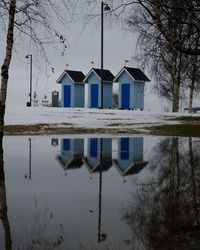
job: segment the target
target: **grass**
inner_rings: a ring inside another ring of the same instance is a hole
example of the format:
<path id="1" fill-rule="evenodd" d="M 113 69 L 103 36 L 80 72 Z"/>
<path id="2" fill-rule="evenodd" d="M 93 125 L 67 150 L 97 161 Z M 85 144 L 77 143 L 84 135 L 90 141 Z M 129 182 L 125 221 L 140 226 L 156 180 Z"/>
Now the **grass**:
<path id="1" fill-rule="evenodd" d="M 142 128 L 131 128 L 130 125 L 137 125 L 135 124 L 124 124 L 120 128 L 119 126 L 123 124 L 117 123 L 112 123 L 108 124 L 106 128 L 96 128 L 74 127 L 71 123 L 51 124 L 44 124 L 22 125 L 6 125 L 4 128 L 5 134 L 10 135 L 31 135 L 54 134 L 103 134 L 107 133 L 114 134 L 147 134 L 158 135 L 181 136 L 200 136 L 200 117 L 183 116 L 177 117 L 173 119 L 178 121 L 182 123 L 177 124 L 155 125 L 145 127 L 146 124 L 142 124 L 145 126 Z"/>
<path id="2" fill-rule="evenodd" d="M 136 131 L 132 129 L 123 130 L 125 129 L 111 128 L 86 128 L 80 127 L 64 126 L 67 124 L 59 124 L 59 127 L 55 126 L 55 123 L 54 125 L 44 124 L 35 124 L 33 125 L 7 125 L 4 127 L 4 131 L 6 135 L 31 135 L 52 134 L 99 134 L 110 133 L 114 134 L 125 133 L 131 133 L 135 135 Z"/>
<path id="3" fill-rule="evenodd" d="M 192 136 L 199 137 L 200 135 L 200 125 L 198 124 L 176 124 L 174 125 L 163 125 L 148 127 L 144 129 L 150 130 L 149 131 L 150 133 L 156 135 L 162 135 L 179 136 Z"/>
<path id="4" fill-rule="evenodd" d="M 48 127 L 48 124 L 37 124 L 33 125 L 8 125 L 4 126 L 4 130 L 5 134 L 27 134 L 29 131 L 32 135 L 35 131 L 36 132 L 40 133 L 38 132 L 44 131 L 45 127 Z"/>
<path id="5" fill-rule="evenodd" d="M 178 117 L 171 117 L 167 119 L 169 120 L 175 121 L 186 122 L 200 122 L 200 116 L 182 116 Z"/>

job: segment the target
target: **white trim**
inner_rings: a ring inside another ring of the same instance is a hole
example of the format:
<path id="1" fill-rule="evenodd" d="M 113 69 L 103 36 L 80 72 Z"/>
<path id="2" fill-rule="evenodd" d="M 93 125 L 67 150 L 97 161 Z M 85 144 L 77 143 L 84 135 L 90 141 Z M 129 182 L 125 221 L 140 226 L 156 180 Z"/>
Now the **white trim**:
<path id="1" fill-rule="evenodd" d="M 64 165 L 62 161 L 60 160 L 61 156 L 62 155 L 58 155 L 54 158 L 58 161 L 59 164 L 63 169 L 64 170 L 66 171 L 68 169 L 68 165 L 72 163 L 71 162 L 75 159 L 74 158 L 73 156 L 72 159 L 69 160 L 69 164 L 68 162 Z"/>
<path id="2" fill-rule="evenodd" d="M 94 72 L 96 76 L 100 79 L 101 79 L 98 75 L 94 70 L 93 67 L 88 73 L 84 79 L 83 78 L 83 83 L 88 83 L 87 80 L 91 74 L 93 72 Z"/>
<path id="3" fill-rule="evenodd" d="M 91 173 L 95 172 L 95 171 L 98 167 L 100 165 L 100 161 L 98 160 L 97 164 L 92 168 L 91 169 L 92 165 L 91 166 L 87 159 L 89 158 L 87 157 L 83 157 L 82 160 L 89 172 Z"/>
<path id="4" fill-rule="evenodd" d="M 119 162 L 117 159 L 115 159 L 112 161 L 114 166 L 122 176 L 126 176 L 130 170 L 136 166 L 138 165 L 136 164 L 142 164 L 140 165 L 144 164 L 145 165 L 140 171 L 146 166 L 145 164 L 149 163 L 146 161 L 141 161 L 143 162 L 137 161 L 132 164 L 130 164 L 124 172 L 121 170 Z"/>
<path id="5" fill-rule="evenodd" d="M 115 159 L 112 161 L 114 166 L 122 176 L 125 176 L 129 170 L 133 167 L 134 167 L 135 163 L 133 165 L 132 162 L 124 172 L 123 172 L 120 167 L 119 161 L 116 159 Z"/>
<path id="6" fill-rule="evenodd" d="M 73 83 L 75 82 L 70 76 L 67 72 L 66 70 L 64 71 L 63 72 L 57 80 L 56 83 L 61 84 L 61 81 L 65 74 L 68 76 Z"/>
<path id="7" fill-rule="evenodd" d="M 116 82 L 114 81 L 119 82 L 117 80 L 121 74 L 125 71 L 126 71 L 126 72 L 134 81 L 138 81 L 145 82 L 141 80 L 136 80 L 127 70 L 127 69 L 123 67 L 116 76 L 113 81 Z"/>
<path id="8" fill-rule="evenodd" d="M 84 77 L 83 83 L 88 83 L 87 80 L 93 71 L 94 74 L 95 72 L 95 74 L 101 81 L 101 77 L 97 74 L 93 68 L 88 72 L 88 73 L 85 78 Z M 105 82 L 112 83 L 113 83 L 113 81 L 103 80 L 104 84 Z"/>

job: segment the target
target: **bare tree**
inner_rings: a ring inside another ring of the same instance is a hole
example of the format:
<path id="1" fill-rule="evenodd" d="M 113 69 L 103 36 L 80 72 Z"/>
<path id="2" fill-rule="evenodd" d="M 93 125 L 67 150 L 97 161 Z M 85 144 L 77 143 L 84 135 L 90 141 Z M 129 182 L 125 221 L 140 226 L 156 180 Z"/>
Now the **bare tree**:
<path id="1" fill-rule="evenodd" d="M 3 137 L 4 118 L 8 84 L 10 63 L 11 63 L 15 40 L 20 37 L 22 43 L 24 41 L 38 50 L 42 58 L 48 63 L 47 49 L 50 45 L 54 47 L 61 45 L 62 50 L 61 54 L 64 54 L 67 47 L 64 35 L 59 32 L 58 23 L 66 26 L 67 18 L 70 20 L 73 10 L 71 1 L 65 0 L 54 1 L 52 0 L 11 0 L 7 1 L 1 1 L 0 8 L 1 28 L 5 31 L 7 39 L 6 40 L 6 45 L 4 61 L 1 67 L 1 78 L 0 101 L 0 133 Z M 75 4 L 76 0 L 72 3 Z"/>
<path id="2" fill-rule="evenodd" d="M 154 88 L 157 94 L 171 101 L 172 103 L 172 112 L 179 112 L 179 101 L 181 97 L 181 87 L 183 80 L 185 76 L 185 69 L 187 66 L 186 56 L 182 52 L 178 51 L 171 46 L 168 41 L 165 40 L 158 30 L 157 26 L 153 25 L 150 18 L 145 17 L 144 9 L 137 9 L 128 20 L 129 27 L 138 33 L 136 59 L 138 60 L 142 67 L 148 67 L 151 73 L 151 77 L 155 80 Z M 173 29 L 175 34 L 177 32 L 176 28 Z M 167 20 L 170 22 L 172 20 Z"/>
<path id="3" fill-rule="evenodd" d="M 7 89 L 9 74 L 9 69 L 12 56 L 13 46 L 14 28 L 14 24 L 16 8 L 16 0 L 10 0 L 10 3 L 8 7 L 8 25 L 7 32 L 6 51 L 5 56 L 3 64 L 1 68 L 1 81 L 0 100 L 0 135 L 2 138 L 3 134 L 4 119 L 5 109 L 6 99 L 7 93 Z M 7 6 L 5 3 L 5 7 Z"/>
<path id="4" fill-rule="evenodd" d="M 110 0 L 106 2 L 112 7 L 112 11 L 117 19 L 121 16 L 126 19 L 133 14 L 131 13 L 140 6 L 144 11 L 144 18 L 151 20 L 151 24 L 157 27 L 158 31 L 169 44 L 174 48 L 184 54 L 193 55 L 200 55 L 200 41 L 198 42 L 198 46 L 196 46 L 196 38 L 200 31 L 200 4 L 199 0 L 193 0 L 195 1 L 187 0 L 135 0 L 131 1 L 117 0 Z M 180 39 L 179 32 L 175 34 L 173 30 L 177 26 L 177 30 L 182 29 L 183 25 L 185 31 L 183 37 L 182 35 Z M 90 5 L 94 5 L 97 1 L 95 0 L 85 0 Z M 170 18 L 171 23 L 167 22 Z"/>
<path id="5" fill-rule="evenodd" d="M 194 55 L 200 55 L 200 42 L 196 47 L 196 38 L 200 31 L 200 13 L 199 15 L 200 8 L 200 4 L 198 0 L 191 1 L 189 0 L 179 0 L 175 1 L 171 0 L 140 0 L 136 1 L 145 9 L 147 15 L 151 18 L 152 22 L 158 29 L 165 39 L 169 42 L 171 46 L 185 54 Z M 184 34 L 180 38 L 179 34 L 174 34 L 173 29 L 175 27 L 180 28 L 184 27 Z M 168 21 L 170 17 L 172 26 Z"/>
<path id="6" fill-rule="evenodd" d="M 138 185 L 138 190 L 133 194 L 132 201 L 129 206 L 124 215 L 125 220 L 133 232 L 133 238 L 129 244 L 133 244 L 133 249 L 161 249 L 165 250 L 176 249 L 194 249 L 199 246 L 200 227 L 199 222 L 200 217 L 199 212 L 199 204 L 200 199 L 199 192 L 199 149 L 199 141 L 191 138 L 167 138 L 159 143 L 153 150 L 156 155 L 151 159 L 149 159 L 150 169 L 155 171 L 152 178 L 143 182 Z M 188 147 L 184 146 L 188 140 Z"/>
<path id="7" fill-rule="evenodd" d="M 186 80 L 187 87 L 189 90 L 189 102 L 188 109 L 191 114 L 192 110 L 194 94 L 199 92 L 200 90 L 200 83 L 199 85 L 200 77 L 200 72 L 199 68 L 200 64 L 199 56 L 197 55 L 192 55 L 194 56 L 189 56 L 187 69 L 186 73 L 186 77 L 185 82 Z"/>
<path id="8" fill-rule="evenodd" d="M 160 31 L 155 21 L 145 8 L 144 3 L 148 4 L 152 8 L 156 1 L 150 1 L 140 1 L 142 8 L 138 8 L 134 10 L 128 20 L 128 23 L 131 28 L 138 33 L 137 48 L 137 57 L 136 57 L 143 67 L 149 67 L 152 76 L 155 80 L 155 84 L 154 86 L 157 93 L 161 96 L 166 98 L 172 102 L 172 111 L 175 112 L 179 111 L 179 99 L 185 97 L 185 91 L 189 90 L 190 93 L 189 98 L 189 110 L 192 111 L 193 95 L 198 89 L 199 70 L 198 69 L 198 55 L 188 55 L 177 49 Z M 196 49 L 199 47 L 199 35 L 196 31 L 195 27 L 189 25 L 191 16 L 184 12 L 183 11 L 184 5 L 182 0 L 176 2 L 168 0 L 165 4 L 166 9 L 165 18 L 165 24 L 170 28 L 170 32 L 181 41 L 184 37 L 188 37 L 191 32 L 194 33 L 193 38 L 195 39 Z M 185 20 L 189 21 L 188 25 L 185 25 Z"/>
<path id="9" fill-rule="evenodd" d="M 2 222 L 4 231 L 5 245 L 5 250 L 11 250 L 12 248 L 12 242 L 10 225 L 8 215 L 8 210 L 6 193 L 5 176 L 4 169 L 3 150 L 2 140 L 0 140 L 0 218 Z"/>

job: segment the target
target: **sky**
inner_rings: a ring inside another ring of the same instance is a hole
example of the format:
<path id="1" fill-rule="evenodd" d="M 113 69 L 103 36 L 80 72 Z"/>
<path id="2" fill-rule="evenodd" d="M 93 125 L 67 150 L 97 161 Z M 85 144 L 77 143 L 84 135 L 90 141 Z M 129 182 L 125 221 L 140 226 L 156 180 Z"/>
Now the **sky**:
<path id="1" fill-rule="evenodd" d="M 82 20 L 77 18 L 76 22 L 70 24 L 70 28 L 66 28 L 67 40 L 67 49 L 64 56 L 61 56 L 61 53 L 51 48 L 48 50 L 50 61 L 55 70 L 54 71 L 54 75 L 49 69 L 47 74 L 44 72 L 45 66 L 43 62 L 39 61 L 33 51 L 22 49 L 24 48 L 16 49 L 21 46 L 19 41 L 13 56 L 10 71 L 9 85 L 8 90 L 7 105 L 19 105 L 24 106 L 29 99 L 29 91 L 30 87 L 29 80 L 29 70 L 30 68 L 29 59 L 25 59 L 26 54 L 33 54 L 33 92 L 36 91 L 40 102 L 46 94 L 51 103 L 51 95 L 52 91 L 57 90 L 60 92 L 60 85 L 55 82 L 66 68 L 66 64 L 69 64 L 68 69 L 73 70 L 79 70 L 86 74 L 88 73 L 92 66 L 91 61 L 94 61 L 94 67 L 100 68 L 100 23 L 98 19 L 90 23 L 83 29 L 83 24 Z M 110 26 L 105 19 L 104 28 L 104 68 L 110 70 L 115 76 L 124 65 L 125 58 L 131 61 L 126 66 L 133 67 L 138 67 L 137 63 L 131 59 L 135 54 L 136 39 L 137 35 L 132 32 L 123 29 L 118 24 Z M 162 101 L 153 93 L 152 89 L 153 82 L 146 83 L 145 96 L 145 109 L 155 111 L 164 111 L 166 108 L 166 103 Z M 0 57 L 0 61 L 2 64 L 3 55 L 1 52 Z M 144 73 L 148 76 L 148 72 Z M 99 6 L 99 13 L 100 11 L 100 4 Z"/>

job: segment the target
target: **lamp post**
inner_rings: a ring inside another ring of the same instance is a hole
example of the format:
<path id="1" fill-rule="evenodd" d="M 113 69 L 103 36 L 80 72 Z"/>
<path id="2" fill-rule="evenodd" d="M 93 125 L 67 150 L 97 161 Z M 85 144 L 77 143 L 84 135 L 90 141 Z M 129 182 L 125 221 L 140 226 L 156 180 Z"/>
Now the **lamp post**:
<path id="1" fill-rule="evenodd" d="M 104 11 L 110 11 L 110 7 L 107 5 L 109 4 L 107 4 L 102 1 L 101 4 L 101 104 L 100 108 L 103 109 L 103 23 Z"/>
<path id="2" fill-rule="evenodd" d="M 32 54 L 29 54 L 25 56 L 26 59 L 30 58 L 30 93 L 29 94 L 30 100 L 31 101 L 27 102 L 27 106 L 32 106 Z"/>

